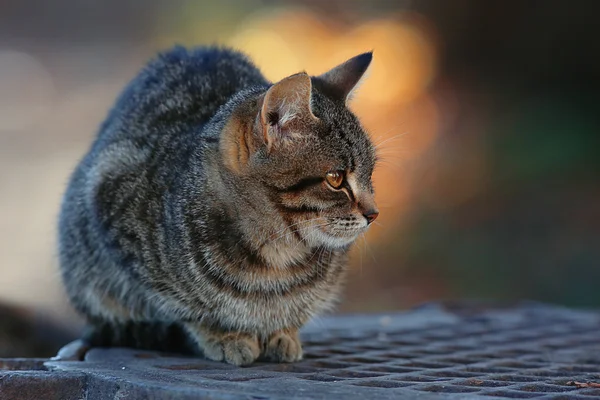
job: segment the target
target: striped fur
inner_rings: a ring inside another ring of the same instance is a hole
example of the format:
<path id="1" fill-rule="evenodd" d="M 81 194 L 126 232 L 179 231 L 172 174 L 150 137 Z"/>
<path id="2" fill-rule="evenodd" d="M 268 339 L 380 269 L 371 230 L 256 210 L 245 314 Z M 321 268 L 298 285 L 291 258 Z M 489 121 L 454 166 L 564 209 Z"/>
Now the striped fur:
<path id="1" fill-rule="evenodd" d="M 74 307 L 88 319 L 90 329 L 85 338 L 92 346 L 121 345 L 192 352 L 239 365 L 251 363 L 260 356 L 277 361 L 296 361 L 303 355 L 296 331 L 312 316 L 331 307 L 341 290 L 349 246 L 367 227 L 366 213 L 376 211 L 371 180 L 375 157 L 374 148 L 354 115 L 345 106 L 347 95 L 369 65 L 371 54 L 359 56 L 336 69 L 335 73 L 312 78 L 300 73 L 271 85 L 245 56 L 232 50 L 216 48 L 174 49 L 157 56 L 126 88 L 104 122 L 93 145 L 74 172 L 65 195 L 59 221 L 59 255 L 64 284 Z M 329 186 L 323 178 L 329 170 L 347 171 L 348 183 L 338 190 Z"/>

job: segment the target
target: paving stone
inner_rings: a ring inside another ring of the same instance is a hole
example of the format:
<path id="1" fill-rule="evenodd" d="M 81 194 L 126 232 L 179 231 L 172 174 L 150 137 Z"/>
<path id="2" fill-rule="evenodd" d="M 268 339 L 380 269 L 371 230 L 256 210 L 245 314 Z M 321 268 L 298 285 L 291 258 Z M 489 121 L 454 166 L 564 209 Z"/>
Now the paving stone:
<path id="1" fill-rule="evenodd" d="M 259 363 L 242 368 L 199 358 L 122 348 L 92 349 L 83 362 L 63 362 L 28 359 L 0 360 L 0 399 L 157 399 L 374 399 L 438 399 L 442 398 L 473 399 L 509 398 L 576 399 L 600 395 L 600 390 L 572 386 L 569 381 L 600 382 L 600 312 L 582 311 L 534 303 L 503 305 L 452 303 L 429 304 L 406 313 L 343 316 L 323 318 L 307 326 L 302 332 L 305 348 L 305 360 L 292 364 Z"/>

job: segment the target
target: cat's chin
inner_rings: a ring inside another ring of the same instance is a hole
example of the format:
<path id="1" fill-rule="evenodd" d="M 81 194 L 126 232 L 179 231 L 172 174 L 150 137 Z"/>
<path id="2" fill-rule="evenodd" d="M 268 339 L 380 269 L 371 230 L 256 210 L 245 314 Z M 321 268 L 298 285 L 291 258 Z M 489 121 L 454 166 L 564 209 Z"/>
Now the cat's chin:
<path id="1" fill-rule="evenodd" d="M 332 249 L 343 248 L 348 246 L 354 242 L 358 237 L 360 233 L 357 233 L 353 235 L 345 236 L 337 236 L 331 235 L 320 230 L 314 230 L 308 239 L 311 245 L 315 247 L 323 247 Z"/>

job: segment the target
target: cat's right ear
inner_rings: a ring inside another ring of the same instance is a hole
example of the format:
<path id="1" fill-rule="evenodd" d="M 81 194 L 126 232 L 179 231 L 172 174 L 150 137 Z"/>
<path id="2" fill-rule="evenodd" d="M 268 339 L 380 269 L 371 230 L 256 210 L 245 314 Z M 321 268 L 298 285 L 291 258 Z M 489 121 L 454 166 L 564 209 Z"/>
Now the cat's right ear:
<path id="1" fill-rule="evenodd" d="M 311 99 L 312 85 L 310 77 L 305 72 L 286 77 L 272 86 L 265 95 L 260 112 L 260 122 L 263 136 L 269 153 L 277 143 L 284 143 L 296 139 L 313 123 L 318 120 L 311 111 Z"/>
<path id="2" fill-rule="evenodd" d="M 327 72 L 314 78 L 322 85 L 324 90 L 330 97 L 346 102 L 351 98 L 354 91 L 359 85 L 360 82 L 372 61 L 373 57 L 372 52 L 367 52 L 354 57 L 339 65 Z"/>

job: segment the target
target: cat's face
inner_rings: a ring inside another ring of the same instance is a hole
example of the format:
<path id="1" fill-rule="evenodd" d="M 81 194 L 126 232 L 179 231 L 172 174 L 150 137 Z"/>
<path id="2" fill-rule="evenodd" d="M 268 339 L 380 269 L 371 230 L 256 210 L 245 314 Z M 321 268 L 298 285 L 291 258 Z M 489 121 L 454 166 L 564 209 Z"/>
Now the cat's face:
<path id="1" fill-rule="evenodd" d="M 349 245 L 363 233 L 378 215 L 371 178 L 375 163 L 375 148 L 355 117 L 346 106 L 348 96 L 371 62 L 371 54 L 367 53 L 354 58 L 323 75 L 311 78 L 304 73 L 293 75 L 275 84 L 258 100 L 259 112 L 253 116 L 251 133 L 231 141 L 223 140 L 222 150 L 231 168 L 247 176 L 245 181 L 264 193 L 271 203 L 269 209 L 275 210 L 288 226 L 283 233 L 287 242 L 300 239 L 312 247 L 337 248 Z M 281 240 L 279 228 L 272 240 Z M 236 129 L 244 124 L 237 123 Z"/>
<path id="2" fill-rule="evenodd" d="M 270 198 L 295 232 L 312 246 L 332 248 L 347 246 L 365 232 L 378 213 L 374 198 L 371 176 L 375 165 L 375 150 L 369 138 L 356 119 L 343 104 L 336 104 L 318 93 L 313 93 L 312 110 L 316 119 L 309 124 L 298 124 L 295 128 L 301 140 L 292 140 L 280 146 L 274 146 L 269 155 L 263 159 L 262 179 Z"/>

